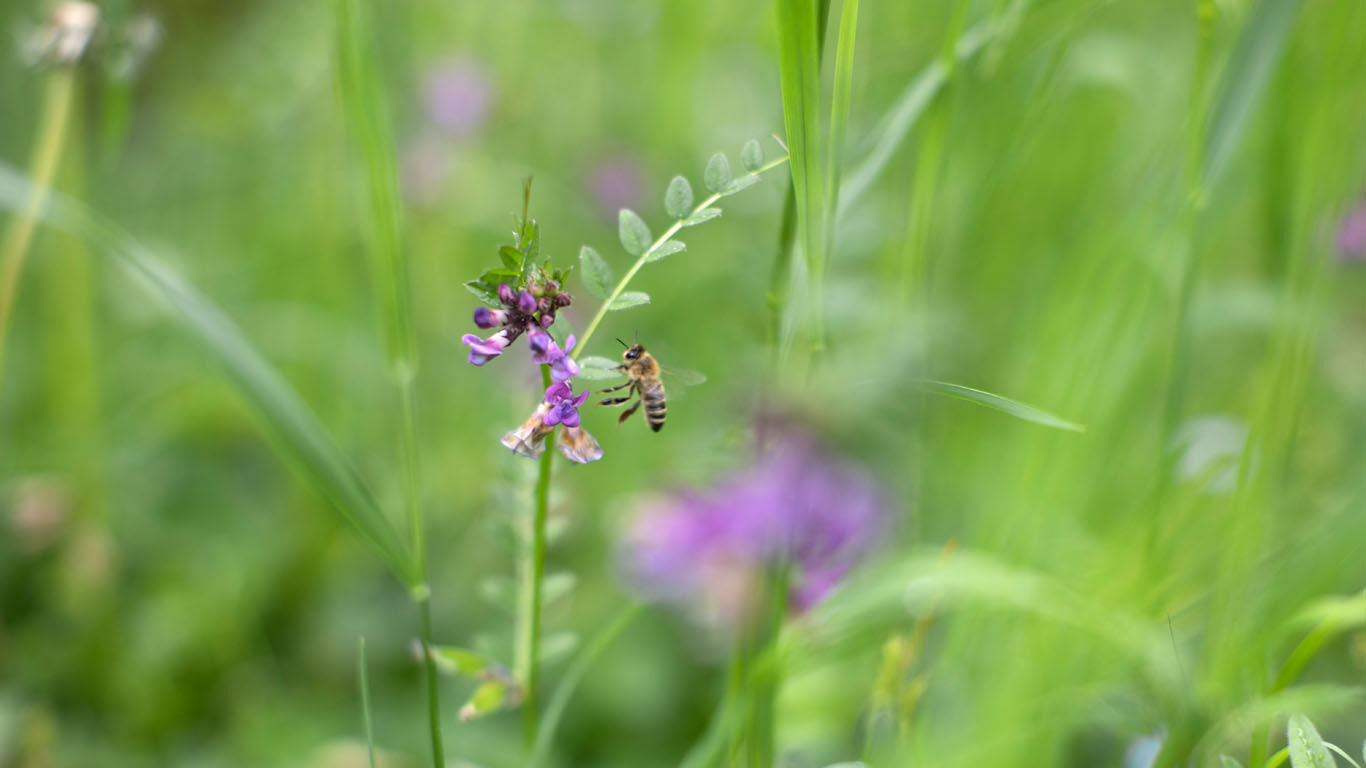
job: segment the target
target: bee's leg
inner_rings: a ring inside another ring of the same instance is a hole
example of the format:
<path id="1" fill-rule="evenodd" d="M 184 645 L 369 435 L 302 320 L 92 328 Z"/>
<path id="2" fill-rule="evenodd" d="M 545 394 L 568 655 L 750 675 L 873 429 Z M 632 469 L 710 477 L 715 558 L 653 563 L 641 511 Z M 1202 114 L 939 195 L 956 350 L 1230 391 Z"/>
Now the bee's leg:
<path id="1" fill-rule="evenodd" d="M 614 405 L 619 405 L 630 400 L 635 395 L 631 394 L 626 394 L 628 395 L 604 399 L 599 402 L 599 405 L 611 406 Z"/>
<path id="2" fill-rule="evenodd" d="M 632 386 L 633 382 L 628 380 L 628 381 L 616 386 L 611 387 L 600 390 L 599 389 L 600 393 L 605 393 L 617 391 L 621 389 L 626 388 Z"/>
<path id="3" fill-rule="evenodd" d="M 644 401 L 640 398 L 624 411 L 620 414 L 618 421 L 618 426 L 619 426 L 632 416 L 640 407 Z"/>

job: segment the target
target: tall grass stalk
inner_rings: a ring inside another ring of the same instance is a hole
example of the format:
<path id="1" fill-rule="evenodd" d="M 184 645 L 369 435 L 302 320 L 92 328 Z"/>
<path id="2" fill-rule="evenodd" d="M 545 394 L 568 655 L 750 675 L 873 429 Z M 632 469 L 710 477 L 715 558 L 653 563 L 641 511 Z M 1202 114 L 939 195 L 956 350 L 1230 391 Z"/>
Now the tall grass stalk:
<path id="1" fill-rule="evenodd" d="M 364 157 L 367 173 L 371 220 L 372 272 L 382 312 L 382 322 L 390 366 L 398 388 L 402 423 L 399 447 L 403 494 L 412 554 L 420 584 L 412 594 L 419 612 L 433 766 L 444 766 L 437 670 L 432 654 L 431 590 L 428 583 L 417 442 L 415 382 L 418 370 L 417 345 L 412 316 L 407 254 L 402 241 L 393 143 L 387 122 L 387 105 L 378 75 L 378 59 L 368 32 L 369 20 L 363 0 L 337 0 L 338 42 L 337 58 L 339 89 L 346 117 Z"/>
<path id="2" fill-rule="evenodd" d="M 375 768 L 376 762 L 368 676 L 365 639 L 363 635 L 359 640 L 358 649 L 358 673 L 361 697 L 363 725 L 366 739 L 369 768 Z"/>
<path id="3" fill-rule="evenodd" d="M 29 173 L 33 185 L 26 201 L 13 220 L 0 247 L 0 381 L 3 381 L 3 370 L 9 326 L 26 257 L 31 245 L 39 217 L 47 201 L 60 161 L 69 125 L 77 79 L 74 67 L 62 66 L 52 71 L 47 78 Z"/>

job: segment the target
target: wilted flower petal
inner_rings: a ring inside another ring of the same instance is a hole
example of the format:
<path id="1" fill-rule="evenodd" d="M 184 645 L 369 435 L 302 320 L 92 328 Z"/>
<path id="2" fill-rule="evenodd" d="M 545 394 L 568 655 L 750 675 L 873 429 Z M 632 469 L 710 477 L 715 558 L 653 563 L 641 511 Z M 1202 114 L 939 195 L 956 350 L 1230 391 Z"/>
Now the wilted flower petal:
<path id="1" fill-rule="evenodd" d="M 537 458 L 545 451 L 545 439 L 553 430 L 553 425 L 544 424 L 544 418 L 549 408 L 548 404 L 542 403 L 525 423 L 517 429 L 507 433 L 500 439 L 503 445 L 519 455 L 530 458 Z"/>
<path id="2" fill-rule="evenodd" d="M 571 425 L 566 422 L 557 439 L 557 446 L 566 458 L 577 463 L 585 464 L 602 459 L 603 451 L 598 442 L 585 430 L 576 425 Z"/>

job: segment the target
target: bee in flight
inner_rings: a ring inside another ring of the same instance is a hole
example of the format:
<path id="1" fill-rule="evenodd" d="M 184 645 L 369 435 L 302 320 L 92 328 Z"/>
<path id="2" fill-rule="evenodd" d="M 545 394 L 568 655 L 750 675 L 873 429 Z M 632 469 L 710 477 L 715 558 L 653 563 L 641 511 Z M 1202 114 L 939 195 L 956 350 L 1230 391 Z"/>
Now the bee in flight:
<path id="1" fill-rule="evenodd" d="M 623 371 L 629 379 L 623 383 L 600 391 L 606 393 L 627 389 L 626 395 L 601 399 L 600 405 L 613 406 L 628 402 L 638 394 L 638 399 L 619 416 L 618 423 L 623 423 L 635 413 L 643 404 L 645 409 L 645 418 L 651 430 L 658 432 L 664 427 L 667 413 L 665 390 L 661 377 L 661 367 L 639 342 L 629 345 L 618 339 L 621 344 L 627 348 L 623 355 L 624 362 L 617 366 L 617 370 Z M 683 383 L 699 383 L 706 378 L 697 372 L 670 372 Z"/>

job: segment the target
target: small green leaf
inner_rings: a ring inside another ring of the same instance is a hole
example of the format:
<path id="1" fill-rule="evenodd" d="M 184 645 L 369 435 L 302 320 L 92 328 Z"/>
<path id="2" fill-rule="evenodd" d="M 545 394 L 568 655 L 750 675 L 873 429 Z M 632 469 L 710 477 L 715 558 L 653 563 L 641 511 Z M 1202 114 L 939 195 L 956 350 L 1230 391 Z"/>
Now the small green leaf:
<path id="1" fill-rule="evenodd" d="M 921 383 L 933 392 L 971 401 L 1026 421 L 1054 428 L 1079 432 L 1085 432 L 1084 426 L 1071 422 L 1034 406 L 985 391 L 951 383 L 927 380 Z"/>
<path id="2" fill-rule="evenodd" d="M 698 225 L 719 217 L 723 214 L 721 209 L 712 207 L 703 209 L 697 212 L 682 222 L 682 226 L 688 227 Z"/>
<path id="3" fill-rule="evenodd" d="M 517 249 L 511 246 L 506 245 L 499 248 L 499 255 L 503 264 L 510 269 L 517 270 L 520 274 L 520 268 L 523 261 L 523 254 Z"/>
<path id="4" fill-rule="evenodd" d="M 520 694 L 509 685 L 507 681 L 495 679 L 486 682 L 479 686 L 459 711 L 458 715 L 460 722 L 466 722 L 497 711 L 506 707 L 516 706 L 520 701 Z"/>
<path id="5" fill-rule="evenodd" d="M 723 153 L 717 153 L 711 157 L 705 169 L 704 180 L 708 189 L 715 193 L 721 193 L 731 180 L 731 172 L 728 159 Z"/>
<path id="6" fill-rule="evenodd" d="M 616 369 L 620 362 L 603 357 L 591 356 L 578 359 L 577 362 L 581 369 L 579 377 L 588 380 L 601 380 L 619 378 L 622 374 Z"/>
<path id="7" fill-rule="evenodd" d="M 683 242 L 675 240 L 670 240 L 665 242 L 651 252 L 646 259 L 647 263 L 659 260 L 671 255 L 681 252 L 687 248 Z"/>
<path id="8" fill-rule="evenodd" d="M 1308 718 L 1301 714 L 1294 714 L 1288 719 L 1286 730 L 1287 745 L 1292 768 L 1335 768 L 1336 762 L 1326 747 L 1320 735 Z"/>
<path id="9" fill-rule="evenodd" d="M 756 184 L 760 181 L 760 177 L 756 174 L 752 173 L 747 173 L 733 179 L 721 192 L 722 195 L 731 195 L 748 188 Z"/>
<path id="10" fill-rule="evenodd" d="M 497 283 L 504 282 L 510 285 L 516 285 L 521 276 L 519 270 L 505 269 L 490 269 L 481 275 L 480 280 L 484 282 L 496 285 Z"/>
<path id="11" fill-rule="evenodd" d="M 1220 762 L 1221 768 L 1243 768 L 1240 762 L 1228 755 L 1220 755 Z"/>
<path id="12" fill-rule="evenodd" d="M 582 246 L 580 254 L 580 262 L 582 266 L 581 277 L 586 288 L 591 295 L 599 299 L 604 299 L 609 295 L 615 283 L 615 279 L 612 269 L 600 255 L 592 248 L 588 246 Z"/>
<path id="13" fill-rule="evenodd" d="M 762 146 L 758 140 L 752 139 L 743 144 L 740 155 L 742 167 L 751 172 L 756 172 L 763 164 L 764 158 L 764 154 Z"/>
<path id="14" fill-rule="evenodd" d="M 622 209 L 619 214 L 619 237 L 623 247 L 630 256 L 638 256 L 645 252 L 651 243 L 652 239 L 649 228 L 639 215 L 629 209 Z"/>
<path id="15" fill-rule="evenodd" d="M 670 182 L 666 191 L 665 200 L 665 208 L 667 213 L 675 219 L 681 219 L 687 216 L 694 204 L 694 195 L 690 184 L 686 178 L 680 175 L 674 177 Z"/>
<path id="16" fill-rule="evenodd" d="M 431 646 L 430 651 L 433 660 L 436 664 L 438 669 L 444 673 L 478 678 L 493 667 L 495 663 L 491 660 L 473 651 L 453 646 Z"/>
<path id="17" fill-rule="evenodd" d="M 465 288 L 482 303 L 488 306 L 499 308 L 503 307 L 502 301 L 498 298 L 496 285 L 476 280 L 464 283 Z"/>
<path id="18" fill-rule="evenodd" d="M 650 303 L 650 298 L 648 294 L 643 292 L 624 292 L 611 302 L 608 308 L 611 311 L 617 311 L 634 307 Z"/>

